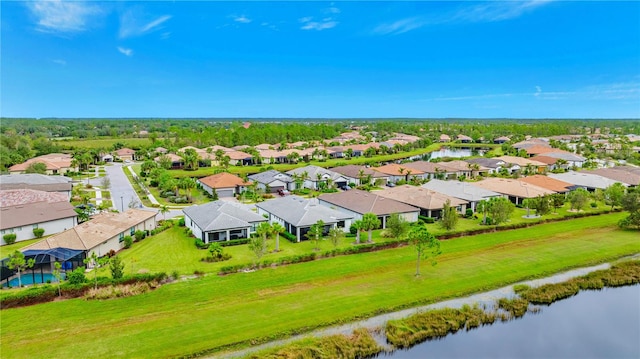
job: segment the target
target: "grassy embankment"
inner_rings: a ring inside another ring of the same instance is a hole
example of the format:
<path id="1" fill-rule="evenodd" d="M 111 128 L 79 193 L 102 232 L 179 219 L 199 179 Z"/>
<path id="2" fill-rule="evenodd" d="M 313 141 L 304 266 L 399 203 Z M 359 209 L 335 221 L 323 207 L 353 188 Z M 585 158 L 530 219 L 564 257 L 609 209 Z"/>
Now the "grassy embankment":
<path id="1" fill-rule="evenodd" d="M 143 269 L 152 272 L 158 272 L 163 271 L 169 273 L 176 271 L 181 274 L 191 274 L 197 271 L 207 273 L 217 273 L 224 266 L 252 263 L 255 257 L 246 245 L 225 247 L 224 251 L 232 255 L 232 259 L 223 262 L 211 263 L 202 262 L 201 258 L 209 255 L 207 251 L 197 249 L 194 244 L 194 239 L 186 235 L 183 228 L 175 227 L 135 244 L 132 248 L 122 251 L 119 255 L 127 266 L 126 272 L 135 272 Z M 261 260 L 276 260 L 283 257 L 313 253 L 316 246 L 315 241 L 303 241 L 299 243 L 291 243 L 280 235 L 280 252 L 266 254 Z M 426 225 L 430 233 L 438 236 L 458 232 L 488 228 L 479 224 L 480 219 L 460 219 L 455 231 L 446 231 L 437 223 Z M 507 225 L 529 222 L 534 223 L 544 220 L 568 216 L 567 205 L 558 211 L 558 214 L 550 214 L 538 219 L 527 219 L 521 218 L 527 211 L 523 209 L 516 209 Z M 341 240 L 337 248 L 347 248 L 352 246 L 356 238 L 346 237 Z M 320 253 L 334 248 L 328 239 L 319 241 Z M 376 242 L 388 241 L 388 238 L 380 238 L 381 230 L 373 231 L 372 240 Z M 601 206 L 595 209 L 590 207 L 585 211 L 590 214 L 609 207 Z M 270 249 L 275 249 L 275 238 L 268 241 Z M 366 242 L 367 234 L 363 232 L 362 239 Z M 103 275 L 108 275 L 106 268 Z"/>
<path id="2" fill-rule="evenodd" d="M 590 265 L 640 252 L 637 232 L 619 230 L 615 225 L 623 214 L 612 214 L 541 225 L 532 228 L 460 238 L 442 242 L 443 253 L 435 267 L 423 267 L 423 277 L 414 278 L 415 250 L 409 247 L 335 258 L 227 276 L 210 276 L 163 286 L 152 292 L 129 298 L 100 301 L 75 299 L 1 311 L 2 327 L 12 329 L 4 331 L 0 339 L 3 357 L 10 358 L 87 356 L 163 357 L 215 351 L 234 346 L 243 346 L 335 323 L 343 322 L 415 305 L 434 302 L 502 286 L 526 279 L 544 276 L 570 268 Z M 36 323 L 24 318 L 39 318 Z"/>

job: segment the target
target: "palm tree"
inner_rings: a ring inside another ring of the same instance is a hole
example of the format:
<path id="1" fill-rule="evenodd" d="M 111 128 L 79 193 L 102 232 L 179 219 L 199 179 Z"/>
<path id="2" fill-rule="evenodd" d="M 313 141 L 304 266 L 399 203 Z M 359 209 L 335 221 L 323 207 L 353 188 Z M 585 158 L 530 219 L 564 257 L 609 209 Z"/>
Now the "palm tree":
<path id="1" fill-rule="evenodd" d="M 159 209 L 159 211 L 163 216 L 163 220 L 167 221 L 166 220 L 166 213 L 170 212 L 169 211 L 169 209 L 167 205 L 161 205 Z"/>
<path id="2" fill-rule="evenodd" d="M 276 244 L 275 251 L 278 252 L 279 250 L 279 235 L 285 231 L 285 229 L 280 223 L 276 222 L 275 222 L 271 225 L 272 233 L 276 235 Z"/>
<path id="3" fill-rule="evenodd" d="M 372 230 L 379 228 L 381 224 L 380 221 L 374 213 L 366 213 L 363 215 L 362 222 L 362 229 L 368 231 L 368 242 L 372 242 Z"/>
<path id="4" fill-rule="evenodd" d="M 262 236 L 263 241 L 266 241 L 268 235 L 272 233 L 272 225 L 267 222 L 262 222 L 256 229 L 256 233 L 261 236 Z"/>
<path id="5" fill-rule="evenodd" d="M 357 220 L 353 222 L 352 225 L 356 230 L 356 244 L 360 244 L 360 232 L 362 228 L 363 224 L 362 220 Z"/>

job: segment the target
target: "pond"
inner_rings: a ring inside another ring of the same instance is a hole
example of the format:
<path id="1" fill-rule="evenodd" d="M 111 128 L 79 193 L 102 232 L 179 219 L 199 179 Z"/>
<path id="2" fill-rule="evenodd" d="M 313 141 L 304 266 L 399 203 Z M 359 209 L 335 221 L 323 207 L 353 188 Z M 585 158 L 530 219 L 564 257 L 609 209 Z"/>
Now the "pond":
<path id="1" fill-rule="evenodd" d="M 430 154 L 427 154 L 429 161 L 438 158 L 460 158 L 480 155 L 481 157 L 487 151 L 484 148 L 480 149 L 463 148 L 465 147 L 459 148 L 452 148 L 442 147 L 440 150 L 431 152 Z"/>
<path id="2" fill-rule="evenodd" d="M 582 291 L 576 296 L 543 307 L 539 314 L 528 313 L 521 319 L 504 323 L 500 322 L 477 329 L 448 336 L 439 340 L 429 341 L 419 344 L 408 350 L 398 351 L 381 356 L 397 359 L 404 358 L 640 358 L 640 285 L 625 287 L 604 289 L 600 291 Z"/>

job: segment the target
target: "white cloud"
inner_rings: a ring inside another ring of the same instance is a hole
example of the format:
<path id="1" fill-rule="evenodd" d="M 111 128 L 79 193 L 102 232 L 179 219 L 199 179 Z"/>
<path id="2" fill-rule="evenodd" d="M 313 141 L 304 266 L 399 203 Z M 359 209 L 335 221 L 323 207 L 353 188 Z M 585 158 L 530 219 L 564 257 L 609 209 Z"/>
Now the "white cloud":
<path id="1" fill-rule="evenodd" d="M 416 16 L 402 19 L 389 23 L 384 23 L 379 25 L 373 29 L 372 33 L 378 35 L 385 35 L 389 34 L 394 35 L 405 33 L 429 25 L 433 25 L 449 23 L 488 22 L 502 21 L 518 17 L 554 0 L 528 0 L 526 1 L 492 1 L 471 6 L 465 4 L 464 7 L 452 13 L 424 16 Z"/>
<path id="2" fill-rule="evenodd" d="M 236 15 L 232 16 L 232 17 L 235 22 L 244 23 L 250 23 L 253 21 L 244 15 L 236 16 L 234 16 Z"/>
<path id="3" fill-rule="evenodd" d="M 333 6 L 331 8 L 330 6 L 327 10 L 329 13 L 336 14 L 340 13 L 342 11 L 338 8 Z"/>
<path id="4" fill-rule="evenodd" d="M 64 66 L 68 63 L 65 60 L 61 59 L 53 59 L 52 62 L 59 65 Z"/>
<path id="5" fill-rule="evenodd" d="M 92 16 L 98 15 L 103 12 L 98 6 L 84 2 L 52 0 L 50 1 L 31 1 L 26 3 L 33 16 L 35 16 L 37 25 L 36 29 L 45 32 L 59 32 L 63 33 L 80 32 L 85 30 L 91 26 L 90 20 Z"/>
<path id="6" fill-rule="evenodd" d="M 303 17 L 298 20 L 303 24 L 301 27 L 302 30 L 315 30 L 319 31 L 333 28 L 338 25 L 338 22 L 334 20 L 330 17 L 324 18 L 320 21 L 312 21 L 314 17 Z"/>
<path id="7" fill-rule="evenodd" d="M 124 54 L 124 55 L 129 57 L 133 55 L 133 50 L 131 49 L 121 47 L 117 47 L 117 49 L 120 53 Z"/>
<path id="8" fill-rule="evenodd" d="M 374 34 L 386 35 L 389 34 L 400 34 L 416 29 L 420 28 L 426 24 L 424 21 L 416 17 L 412 17 L 399 20 L 392 23 L 382 24 L 376 27 L 373 31 Z"/>
<path id="9" fill-rule="evenodd" d="M 126 38 L 145 35 L 146 34 L 163 28 L 162 24 L 171 19 L 172 15 L 163 15 L 150 21 L 139 20 L 140 16 L 132 11 L 130 10 L 121 15 L 120 20 L 119 38 Z"/>
<path id="10" fill-rule="evenodd" d="M 486 22 L 502 21 L 518 17 L 541 6 L 551 2 L 553 0 L 530 0 L 526 1 L 493 1 L 465 8 L 457 12 L 451 19 L 453 21 Z"/>
<path id="11" fill-rule="evenodd" d="M 542 92 L 541 87 L 539 86 L 535 86 L 536 89 L 536 93 L 534 93 L 534 96 L 538 97 Z"/>

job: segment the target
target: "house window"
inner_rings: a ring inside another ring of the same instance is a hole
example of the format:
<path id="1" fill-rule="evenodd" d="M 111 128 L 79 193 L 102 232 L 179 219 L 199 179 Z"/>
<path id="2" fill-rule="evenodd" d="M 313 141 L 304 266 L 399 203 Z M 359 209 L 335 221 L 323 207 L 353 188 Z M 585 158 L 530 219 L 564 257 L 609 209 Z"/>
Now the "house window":
<path id="1" fill-rule="evenodd" d="M 120 233 L 119 238 L 119 242 L 123 242 L 124 240 L 124 232 L 122 233 Z"/>
<path id="2" fill-rule="evenodd" d="M 135 227 L 131 227 L 130 230 L 130 235 L 131 235 L 133 236 L 135 232 Z"/>
<path id="3" fill-rule="evenodd" d="M 6 231 L 5 230 L 1 230 L 0 233 L 1 234 L 5 234 Z"/>
<path id="4" fill-rule="evenodd" d="M 22 227 L 17 227 L 16 231 L 21 231 L 22 229 Z"/>
<path id="5" fill-rule="evenodd" d="M 33 227 L 33 229 L 37 229 L 38 228 L 38 224 L 34 224 Z"/>

